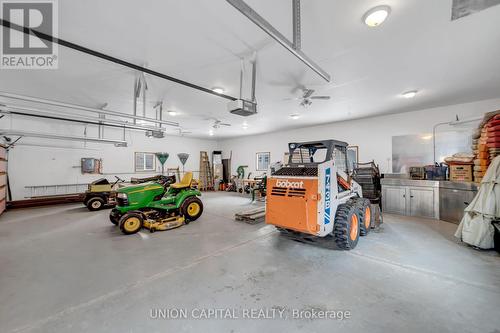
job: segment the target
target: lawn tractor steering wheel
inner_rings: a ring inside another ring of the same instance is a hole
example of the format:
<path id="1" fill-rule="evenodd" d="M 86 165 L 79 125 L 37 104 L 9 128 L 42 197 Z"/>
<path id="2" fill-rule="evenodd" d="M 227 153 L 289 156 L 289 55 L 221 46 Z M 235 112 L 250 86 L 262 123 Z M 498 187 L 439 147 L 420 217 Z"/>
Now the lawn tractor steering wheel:
<path id="1" fill-rule="evenodd" d="M 113 184 L 112 187 L 113 187 L 119 182 L 124 182 L 126 181 L 122 179 L 115 175 L 114 178 L 115 176 L 116 180 Z"/>
<path id="2" fill-rule="evenodd" d="M 173 176 L 161 176 L 159 180 L 157 182 L 163 186 L 166 189 L 172 184 L 176 182 L 176 178 L 175 175 L 171 175 Z"/>
<path id="3" fill-rule="evenodd" d="M 118 181 L 121 182 L 125 182 L 125 180 L 120 178 L 121 177 L 119 177 L 115 175 L 114 177 L 115 177 L 118 183 Z"/>

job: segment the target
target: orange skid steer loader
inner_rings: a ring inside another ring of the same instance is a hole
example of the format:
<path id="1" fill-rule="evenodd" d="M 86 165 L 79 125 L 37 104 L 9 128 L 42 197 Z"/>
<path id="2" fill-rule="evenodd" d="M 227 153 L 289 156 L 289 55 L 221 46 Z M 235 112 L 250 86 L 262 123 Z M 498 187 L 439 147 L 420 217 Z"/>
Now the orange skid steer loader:
<path id="1" fill-rule="evenodd" d="M 347 157 L 347 143 L 334 140 L 326 140 L 313 142 L 289 143 L 289 161 L 285 166 L 273 172 L 267 181 L 268 194 L 266 204 L 266 223 L 274 225 L 284 234 L 297 240 L 305 242 L 335 244 L 338 249 L 349 250 L 355 248 L 360 236 L 368 235 L 371 227 L 373 217 L 369 200 L 362 198 L 361 186 L 349 177 Z"/>

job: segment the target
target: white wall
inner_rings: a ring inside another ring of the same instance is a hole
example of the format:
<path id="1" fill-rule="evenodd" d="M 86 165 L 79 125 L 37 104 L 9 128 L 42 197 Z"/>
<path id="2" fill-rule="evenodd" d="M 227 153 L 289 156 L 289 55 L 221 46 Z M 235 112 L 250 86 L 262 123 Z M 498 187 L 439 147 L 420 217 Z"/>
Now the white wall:
<path id="1" fill-rule="evenodd" d="M 437 123 L 455 120 L 456 114 L 461 119 L 473 118 L 481 116 L 486 112 L 500 109 L 500 99 L 495 99 L 463 104 L 389 115 L 335 123 L 265 134 L 223 140 L 219 141 L 219 147 L 224 153 L 224 158 L 228 157 L 230 151 L 232 151 L 232 170 L 234 174 L 238 165 L 249 165 L 248 171 L 255 173 L 255 156 L 257 152 L 271 152 L 271 162 L 283 161 L 283 154 L 288 150 L 287 143 L 297 141 L 307 141 L 325 139 L 335 139 L 347 142 L 351 145 L 359 146 L 360 162 L 367 162 L 373 159 L 380 166 L 381 172 L 390 173 L 392 168 L 392 136 L 415 134 L 432 133 L 433 126 Z M 313 116 L 314 108 L 308 111 Z"/>
<path id="2" fill-rule="evenodd" d="M 134 152 L 168 152 L 170 156 L 165 164 L 165 168 L 183 167 L 176 154 L 181 152 L 191 154 L 185 166 L 186 171 L 199 171 L 199 156 L 200 150 L 210 152 L 217 149 L 217 142 L 213 140 L 206 140 L 175 136 L 167 136 L 163 139 L 147 138 L 143 132 L 126 130 L 126 139 L 130 146 L 124 148 L 119 148 L 109 144 L 98 144 L 75 142 L 63 142 L 59 140 L 53 140 L 30 138 L 23 138 L 18 145 L 9 151 L 8 161 L 8 170 L 13 200 L 23 199 L 26 195 L 25 186 L 44 185 L 87 183 L 104 176 L 110 180 L 114 179 L 115 174 L 124 179 L 128 179 L 132 176 L 145 177 L 155 173 L 144 173 L 134 174 Z M 55 134 L 66 134 L 76 136 L 83 136 L 83 126 L 51 121 L 44 121 L 22 118 L 3 119 L 0 123 L 0 128 L 10 128 L 27 131 L 34 131 Z M 80 162 L 81 157 L 99 158 L 103 160 L 103 175 L 81 175 Z M 122 130 L 105 128 L 105 137 L 109 139 L 122 139 Z M 97 137 L 97 128 L 93 126 L 87 129 L 88 137 Z M 20 144 L 48 145 L 53 147 L 25 146 Z M 162 169 L 157 161 L 157 174 Z M 67 148 L 56 148 L 52 146 L 61 146 Z"/>
<path id="3" fill-rule="evenodd" d="M 18 145 L 9 152 L 8 171 L 14 200 L 21 199 L 26 195 L 24 186 L 78 183 L 87 183 L 100 177 L 96 175 L 82 175 L 80 171 L 80 158 L 85 157 L 102 158 L 104 175 L 111 180 L 115 173 L 126 180 L 133 176 L 147 176 L 151 174 L 134 174 L 134 152 L 141 151 L 154 152 L 165 151 L 170 154 L 165 167 L 174 167 L 181 166 L 176 154 L 180 152 L 185 152 L 191 154 L 185 170 L 199 170 L 199 151 L 222 150 L 226 159 L 232 150 L 232 171 L 234 175 L 238 165 L 249 165 L 248 171 L 255 173 L 255 153 L 260 152 L 271 152 L 271 161 L 281 161 L 287 148 L 288 142 L 327 139 L 338 139 L 360 147 L 360 161 L 369 161 L 373 159 L 380 165 L 382 172 L 391 172 L 392 158 L 392 136 L 401 135 L 431 133 L 434 125 L 439 122 L 454 120 L 456 115 L 463 119 L 481 116 L 486 112 L 500 109 L 500 99 L 470 103 L 349 121 L 258 135 L 235 138 L 220 141 L 197 139 L 186 137 L 168 136 L 163 139 L 146 138 L 143 132 L 126 131 L 126 139 L 130 145 L 126 148 L 117 148 L 112 145 L 54 141 L 31 138 L 23 138 L 19 143 L 70 147 L 83 149 L 75 149 Z M 51 121 L 42 121 L 28 118 L 4 117 L 0 122 L 0 128 L 11 128 L 21 130 L 83 136 L 83 126 Z M 105 128 L 105 138 L 121 139 L 121 130 Z M 91 137 L 97 137 L 97 127 L 89 126 L 86 133 Z"/>

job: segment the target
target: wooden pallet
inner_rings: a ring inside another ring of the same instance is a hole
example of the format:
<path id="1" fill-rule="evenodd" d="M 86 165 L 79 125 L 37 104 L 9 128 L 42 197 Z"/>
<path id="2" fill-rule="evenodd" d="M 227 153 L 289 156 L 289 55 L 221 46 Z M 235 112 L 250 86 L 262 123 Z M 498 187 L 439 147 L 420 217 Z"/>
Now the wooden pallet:
<path id="1" fill-rule="evenodd" d="M 264 221 L 265 217 L 265 206 L 264 206 L 256 208 L 240 212 L 235 214 L 235 220 L 240 221 L 242 221 L 249 224 L 256 224 L 261 222 Z"/>

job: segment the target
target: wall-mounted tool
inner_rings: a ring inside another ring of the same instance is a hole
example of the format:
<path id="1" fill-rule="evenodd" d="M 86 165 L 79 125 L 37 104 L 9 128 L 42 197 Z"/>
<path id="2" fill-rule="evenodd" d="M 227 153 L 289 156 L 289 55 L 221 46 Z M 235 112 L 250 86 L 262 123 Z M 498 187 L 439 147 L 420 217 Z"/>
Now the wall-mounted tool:
<path id="1" fill-rule="evenodd" d="M 155 154 L 162 167 L 162 176 L 164 173 L 164 165 L 166 162 L 169 156 L 169 153 L 165 152 L 157 152 Z"/>
<path id="2" fill-rule="evenodd" d="M 177 154 L 177 155 L 183 167 L 183 171 L 182 169 L 183 175 L 185 171 L 184 170 L 185 165 L 189 157 L 189 154 L 187 153 L 181 153 Z"/>

